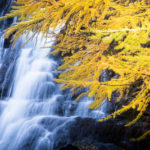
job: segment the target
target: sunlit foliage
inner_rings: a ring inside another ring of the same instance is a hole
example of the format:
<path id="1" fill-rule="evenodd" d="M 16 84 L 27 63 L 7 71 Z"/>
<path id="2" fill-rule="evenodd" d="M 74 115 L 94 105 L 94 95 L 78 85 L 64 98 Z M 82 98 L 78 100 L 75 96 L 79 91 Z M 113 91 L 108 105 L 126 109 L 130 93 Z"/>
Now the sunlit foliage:
<path id="1" fill-rule="evenodd" d="M 44 36 L 49 36 L 49 29 L 58 27 L 62 27 L 61 31 L 57 36 L 55 48 L 52 55 L 60 54 L 63 58 L 63 63 L 57 70 L 63 70 L 58 79 L 54 79 L 59 83 L 63 83 L 63 89 L 71 88 L 73 93 L 78 92 L 86 88 L 85 92 L 80 93 L 76 100 L 87 94 L 90 97 L 94 97 L 94 100 L 89 109 L 97 109 L 106 98 L 111 99 L 112 93 L 119 93 L 116 102 L 118 102 L 123 99 L 125 105 L 121 108 L 102 120 L 104 120 L 115 117 L 130 109 L 138 110 L 138 115 L 130 122 L 126 125 L 130 125 L 136 122 L 147 108 L 150 101 L 150 0 L 70 0 L 15 0 L 16 4 L 11 12 L 1 19 L 18 16 L 18 23 L 17 23 L 5 31 L 6 38 L 13 34 L 14 34 L 13 39 L 15 42 L 23 33 L 27 33 L 31 31 L 37 34 L 38 33 L 42 32 Z M 99 79 L 103 70 L 113 70 L 117 76 L 113 76 L 110 80 L 104 82 Z"/>

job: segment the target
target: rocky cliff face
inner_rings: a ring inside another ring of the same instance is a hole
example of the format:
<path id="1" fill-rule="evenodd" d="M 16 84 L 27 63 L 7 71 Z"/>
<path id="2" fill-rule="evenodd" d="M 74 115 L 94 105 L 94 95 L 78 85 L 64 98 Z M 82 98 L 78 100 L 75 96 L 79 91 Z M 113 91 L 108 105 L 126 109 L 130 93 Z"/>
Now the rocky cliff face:
<path id="1" fill-rule="evenodd" d="M 4 14 L 8 12 L 9 11 L 12 4 L 12 0 L 1 0 L 0 3 L 0 13 L 2 13 L 3 11 Z"/>
<path id="2" fill-rule="evenodd" d="M 15 61 L 18 56 L 19 52 L 18 50 L 20 45 L 15 45 L 17 46 L 12 49 L 11 48 L 11 37 L 8 39 L 4 39 L 3 32 L 3 30 L 9 27 L 14 22 L 14 18 L 10 19 L 8 19 L 1 22 L 0 23 L 0 65 L 1 63 L 0 70 L 0 96 L 1 98 L 5 98 L 8 95 L 9 91 L 10 90 L 8 90 L 11 84 L 12 79 L 14 70 L 15 62 Z M 2 16 L 9 12 L 11 10 L 11 6 L 13 2 L 13 0 L 1 0 L 0 3 L 0 16 Z"/>
<path id="3" fill-rule="evenodd" d="M 0 16 L 2 16 L 9 12 L 11 10 L 11 6 L 13 2 L 13 0 L 1 0 L 0 3 Z M 5 22 L 0 22 L 1 31 L 2 30 L 5 28 L 10 26 L 13 21 L 13 19 L 9 19 L 7 20 L 3 21 Z"/>

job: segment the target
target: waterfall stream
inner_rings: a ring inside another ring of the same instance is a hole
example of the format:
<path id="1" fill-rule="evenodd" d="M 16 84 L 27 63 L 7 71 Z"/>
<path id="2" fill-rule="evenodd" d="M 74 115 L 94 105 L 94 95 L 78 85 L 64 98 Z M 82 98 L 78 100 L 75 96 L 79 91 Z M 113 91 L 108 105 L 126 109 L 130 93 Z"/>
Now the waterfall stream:
<path id="1" fill-rule="evenodd" d="M 71 141 L 68 128 L 78 117 L 85 118 L 87 117 L 92 118 L 99 118 L 104 117 L 105 113 L 103 112 L 101 108 L 97 110 L 89 110 L 88 107 L 92 100 L 85 96 L 81 101 L 76 104 L 74 104 L 72 99 L 69 95 L 69 93 L 65 94 L 60 90 L 59 85 L 54 82 L 53 79 L 55 76 L 54 71 L 58 65 L 57 60 L 51 57 L 47 56 L 51 49 L 47 48 L 42 48 L 44 45 L 44 41 L 41 40 L 41 35 L 38 36 L 37 41 L 34 39 L 21 49 L 22 44 L 26 39 L 25 35 L 21 40 L 18 40 L 13 51 L 8 48 L 4 48 L 4 39 L 1 32 L 0 43 L 0 72 L 1 74 L 0 79 L 1 89 L 0 112 L 0 150 L 55 150 L 61 145 L 59 144 L 65 145 Z M 53 45 L 54 37 L 49 40 L 49 45 Z M 35 46 L 36 41 L 37 45 Z"/>

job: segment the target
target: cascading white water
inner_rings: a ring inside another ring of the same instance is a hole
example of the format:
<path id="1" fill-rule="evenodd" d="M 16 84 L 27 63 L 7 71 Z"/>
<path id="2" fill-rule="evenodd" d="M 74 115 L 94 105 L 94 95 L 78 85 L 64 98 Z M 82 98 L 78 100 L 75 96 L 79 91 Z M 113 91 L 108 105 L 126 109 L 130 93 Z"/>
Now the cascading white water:
<path id="1" fill-rule="evenodd" d="M 56 63 L 50 59 L 46 58 L 46 54 L 50 51 L 47 49 L 40 49 L 38 44 L 36 49 L 32 49 L 32 45 L 29 46 L 29 48 L 24 48 L 21 50 L 21 54 L 17 61 L 17 64 L 14 79 L 13 90 L 14 88 L 13 93 L 12 95 L 6 103 L 6 105 L 1 115 L 0 120 L 1 124 L 0 125 L 0 149 L 12 149 L 14 143 L 11 144 L 9 140 L 12 136 L 17 135 L 16 130 L 18 130 L 18 125 L 22 124 L 26 124 L 32 115 L 36 117 L 36 113 L 39 112 L 41 116 L 42 114 L 46 115 L 50 114 L 50 109 L 46 108 L 53 105 L 51 105 L 57 96 L 55 95 L 50 102 L 47 99 L 51 96 L 52 96 L 51 92 L 54 92 L 50 89 L 53 88 L 54 90 L 54 86 L 52 82 L 52 73 L 53 67 Z M 19 125 L 20 129 L 21 131 L 21 125 L 20 127 Z M 16 142 L 14 141 L 12 140 L 12 142 Z M 42 100 L 44 99 L 45 101 Z"/>
<path id="2" fill-rule="evenodd" d="M 12 92 L 11 96 L 7 97 L 7 101 L 1 101 L 2 112 L 0 118 L 0 150 L 53 150 L 53 146 L 54 142 L 53 139 L 58 130 L 66 124 L 71 121 L 77 116 L 86 117 L 99 117 L 105 115 L 100 111 L 92 111 L 88 110 L 88 106 L 91 101 L 87 101 L 87 97 L 80 102 L 72 113 L 69 112 L 68 107 L 73 102 L 68 100 L 68 106 L 64 106 L 65 101 L 59 90 L 57 85 L 53 81 L 54 75 L 53 71 L 57 68 L 57 64 L 52 58 L 48 58 L 47 55 L 51 50 L 48 48 L 40 48 L 44 45 L 39 35 L 38 41 L 36 47 L 34 47 L 34 40 L 28 43 L 25 47 L 20 49 L 21 53 L 16 62 L 15 72 L 13 78 L 12 82 L 10 87 Z M 50 130 L 48 130 L 39 124 L 44 118 L 49 118 L 47 122 L 51 122 L 47 125 Z M 53 45 L 53 39 L 51 39 L 51 43 L 48 44 Z M 63 113 L 63 107 L 65 107 L 65 111 Z M 62 113 L 59 111 L 62 110 Z"/>
<path id="3" fill-rule="evenodd" d="M 85 96 L 78 104 L 74 104 L 72 99 L 62 94 L 60 90 L 58 85 L 53 81 L 54 75 L 55 77 L 54 70 L 58 67 L 57 61 L 53 58 L 47 56 L 51 49 L 47 48 L 41 48 L 45 45 L 44 40 L 41 40 L 41 35 L 31 41 L 25 46 L 21 49 L 20 46 L 26 40 L 26 36 L 23 36 L 22 40 L 18 40 L 13 51 L 8 48 L 4 48 L 4 38 L 0 32 L 0 71 L 2 75 L 0 78 L 0 90 L 1 94 L 0 107 L 0 150 L 56 150 L 60 143 L 65 144 L 70 141 L 69 131 L 67 129 L 75 120 L 78 116 L 83 117 L 97 118 L 104 117 L 105 114 L 101 111 L 103 109 L 95 110 L 89 110 L 88 107 L 93 100 Z M 49 40 L 49 46 L 54 44 L 54 37 Z M 16 20 L 14 18 L 14 23 Z M 67 138 L 62 138 L 65 136 Z"/>

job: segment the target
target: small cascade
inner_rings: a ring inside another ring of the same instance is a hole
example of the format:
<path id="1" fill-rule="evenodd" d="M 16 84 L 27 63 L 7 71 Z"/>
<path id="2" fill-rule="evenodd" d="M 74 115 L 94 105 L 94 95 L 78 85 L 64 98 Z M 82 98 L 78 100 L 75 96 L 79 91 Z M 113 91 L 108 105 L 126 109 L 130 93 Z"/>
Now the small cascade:
<path id="1" fill-rule="evenodd" d="M 1 96 L 0 105 L 0 150 L 57 150 L 57 148 L 66 144 L 70 142 L 74 139 L 71 135 L 70 129 L 76 124 L 79 118 L 93 118 L 95 119 L 104 117 L 105 115 L 101 108 L 97 110 L 91 110 L 87 108 L 93 100 L 88 98 L 87 96 L 83 98 L 78 104 L 74 104 L 72 98 L 62 93 L 58 85 L 53 80 L 55 76 L 54 71 L 58 66 L 57 60 L 51 57 L 46 56 L 50 53 L 51 49 L 47 48 L 42 48 L 45 43 L 45 39 L 41 40 L 42 35 L 39 35 L 37 39 L 33 39 L 25 46 L 22 49 L 21 46 L 26 39 L 25 34 L 22 38 L 22 40 L 18 40 L 13 50 L 12 51 L 9 45 L 6 49 L 4 45 L 5 42 L 1 32 L 0 35 L 0 91 Z M 50 38 L 49 46 L 54 44 L 54 38 Z M 14 23 L 16 20 L 14 18 Z"/>
<path id="2" fill-rule="evenodd" d="M 39 35 L 37 44 L 38 45 L 34 46 L 35 40 L 31 41 L 24 47 L 19 49 L 20 53 L 15 62 L 14 72 L 11 76 L 11 80 L 10 85 L 8 90 L 11 91 L 3 101 L 1 101 L 1 105 L 2 109 L 0 119 L 0 150 L 9 150 L 13 149 L 18 150 L 53 150 L 56 145 L 54 140 L 57 136 L 59 130 L 65 127 L 66 128 L 71 122 L 75 121 L 75 117 L 84 117 L 99 118 L 105 116 L 100 110 L 92 111 L 88 109 L 88 107 L 92 101 L 87 97 L 81 100 L 78 104 L 74 105 L 75 109 L 71 112 L 68 106 L 73 104 L 73 99 L 66 99 L 59 89 L 59 85 L 58 85 L 53 81 L 54 75 L 55 77 L 54 71 L 57 67 L 57 61 L 47 56 L 50 51 L 50 48 L 41 48 L 44 44 L 44 42 L 41 42 L 41 36 Z M 53 45 L 54 37 L 49 44 Z M 17 46 L 22 41 L 18 41 Z M 22 40 L 25 41 L 24 36 Z M 70 105 L 64 105 L 68 103 Z"/>

